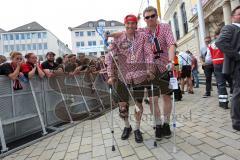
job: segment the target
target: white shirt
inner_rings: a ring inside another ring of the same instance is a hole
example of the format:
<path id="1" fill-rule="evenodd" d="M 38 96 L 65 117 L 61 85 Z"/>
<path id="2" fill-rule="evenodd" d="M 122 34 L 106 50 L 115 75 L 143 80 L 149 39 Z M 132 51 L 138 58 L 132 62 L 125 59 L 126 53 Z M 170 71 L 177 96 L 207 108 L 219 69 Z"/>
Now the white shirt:
<path id="1" fill-rule="evenodd" d="M 187 65 L 191 65 L 192 61 L 192 60 L 189 54 L 185 52 L 180 52 L 178 56 L 179 61 L 179 65 L 183 66 Z"/>
<path id="2" fill-rule="evenodd" d="M 231 23 L 233 24 L 239 27 L 240 27 L 240 23 Z"/>

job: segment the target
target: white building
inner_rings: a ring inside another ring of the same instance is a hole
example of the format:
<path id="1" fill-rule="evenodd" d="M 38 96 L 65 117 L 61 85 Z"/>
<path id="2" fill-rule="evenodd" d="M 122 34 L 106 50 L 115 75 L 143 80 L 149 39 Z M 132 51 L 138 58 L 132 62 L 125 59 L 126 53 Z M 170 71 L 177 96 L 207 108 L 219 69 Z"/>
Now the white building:
<path id="1" fill-rule="evenodd" d="M 104 45 L 102 39 L 96 31 L 96 27 L 102 26 L 103 27 L 105 31 L 115 32 L 117 31 L 121 31 L 125 30 L 124 24 L 117 21 L 111 20 L 113 21 L 108 21 L 101 19 L 97 21 L 89 21 L 78 26 L 73 28 L 69 27 L 69 29 L 71 32 L 72 46 L 72 50 L 74 54 L 84 53 L 87 55 L 100 57 L 98 56 L 103 55 L 105 54 Z"/>
<path id="2" fill-rule="evenodd" d="M 61 41 L 52 33 L 48 30 L 46 29 L 36 22 L 31 22 L 31 23 L 18 27 L 7 32 L 4 32 L 0 33 L 1 35 L 0 49 L 1 49 L 0 53 L 1 53 L 7 57 L 9 57 L 9 53 L 12 51 L 18 51 L 24 54 L 31 52 L 35 53 L 39 57 L 43 59 L 45 58 L 45 54 L 49 51 L 56 53 L 56 56 L 62 56 L 62 55 L 67 53 L 71 53 L 71 50 Z"/>
<path id="3" fill-rule="evenodd" d="M 3 47 L 2 43 L 3 43 L 1 34 L 6 32 L 6 31 L 0 28 L 0 55 L 3 55 Z"/>

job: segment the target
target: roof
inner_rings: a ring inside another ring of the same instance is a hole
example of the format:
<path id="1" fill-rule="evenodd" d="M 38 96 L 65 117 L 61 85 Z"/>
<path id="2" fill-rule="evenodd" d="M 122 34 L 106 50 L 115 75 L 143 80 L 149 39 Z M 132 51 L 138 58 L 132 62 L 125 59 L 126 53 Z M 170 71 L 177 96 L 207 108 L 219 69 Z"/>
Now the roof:
<path id="1" fill-rule="evenodd" d="M 2 33 L 7 32 L 1 28 L 0 29 L 0 33 Z"/>
<path id="2" fill-rule="evenodd" d="M 9 32 L 19 32 L 34 31 L 45 31 L 46 29 L 38 23 L 36 22 L 32 22 L 27 24 L 26 24 L 16 28 L 8 31 Z"/>
<path id="3" fill-rule="evenodd" d="M 90 27 L 89 24 L 92 23 L 93 25 L 91 27 L 95 27 L 94 28 L 98 26 L 98 22 L 102 22 L 101 21 L 105 22 L 105 27 L 114 27 L 112 26 L 111 25 L 111 23 L 115 23 L 115 25 L 113 26 L 124 26 L 124 24 L 120 22 L 113 20 L 107 21 L 103 19 L 99 19 L 98 21 L 89 21 L 78 26 L 73 28 L 73 29 L 82 28 L 86 28 Z"/>

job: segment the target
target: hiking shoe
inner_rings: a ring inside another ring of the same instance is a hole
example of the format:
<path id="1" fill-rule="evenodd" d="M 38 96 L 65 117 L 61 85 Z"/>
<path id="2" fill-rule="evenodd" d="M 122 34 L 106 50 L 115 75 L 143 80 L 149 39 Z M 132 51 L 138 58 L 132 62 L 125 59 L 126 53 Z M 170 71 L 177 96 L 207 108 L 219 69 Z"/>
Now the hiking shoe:
<path id="1" fill-rule="evenodd" d="M 163 129 L 162 131 L 162 126 L 160 125 L 156 125 L 155 132 L 155 136 L 156 140 L 161 140 L 162 139 Z"/>
<path id="2" fill-rule="evenodd" d="M 135 137 L 136 144 L 137 143 L 142 143 L 143 141 L 142 133 L 141 133 L 139 129 L 138 129 L 134 131 Z"/>
<path id="3" fill-rule="evenodd" d="M 171 137 L 171 133 L 170 126 L 168 123 L 164 123 L 162 127 L 163 135 L 165 138 L 170 138 Z"/>
<path id="4" fill-rule="evenodd" d="M 125 127 L 121 136 L 121 139 L 124 140 L 128 139 L 132 130 L 132 129 L 131 125 L 129 128 Z"/>

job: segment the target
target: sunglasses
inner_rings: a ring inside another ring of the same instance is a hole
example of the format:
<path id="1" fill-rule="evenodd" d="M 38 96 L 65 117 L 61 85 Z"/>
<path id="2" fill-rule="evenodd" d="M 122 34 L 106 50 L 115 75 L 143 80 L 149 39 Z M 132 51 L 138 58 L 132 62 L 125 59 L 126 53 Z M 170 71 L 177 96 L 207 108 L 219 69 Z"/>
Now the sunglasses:
<path id="1" fill-rule="evenodd" d="M 147 20 L 151 18 L 152 19 L 156 17 L 156 14 L 152 14 L 154 15 L 146 16 L 145 19 Z"/>

